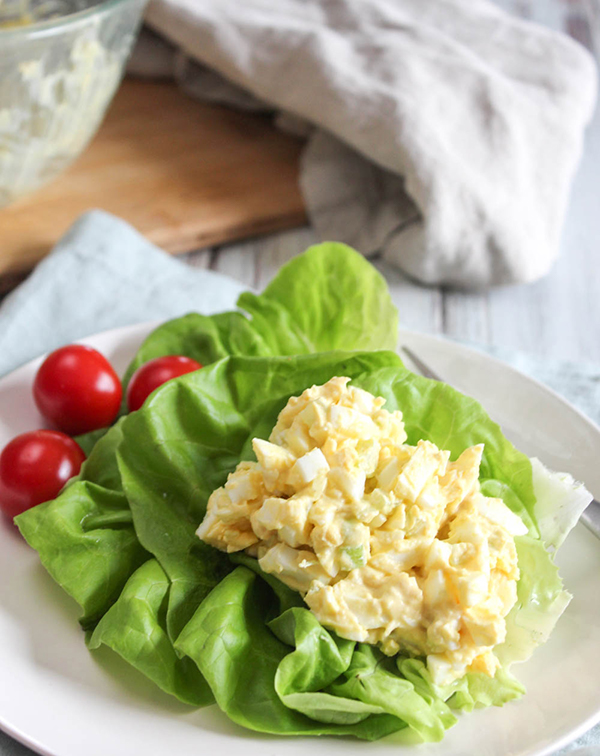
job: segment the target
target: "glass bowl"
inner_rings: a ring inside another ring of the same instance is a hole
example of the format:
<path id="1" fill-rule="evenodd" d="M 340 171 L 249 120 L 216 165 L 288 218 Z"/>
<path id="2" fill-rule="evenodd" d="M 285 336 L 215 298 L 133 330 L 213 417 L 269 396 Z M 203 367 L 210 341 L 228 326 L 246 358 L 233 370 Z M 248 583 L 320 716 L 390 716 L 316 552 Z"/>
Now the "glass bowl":
<path id="1" fill-rule="evenodd" d="M 45 0 L 37 5 L 30 4 L 18 15 L 0 17 L 0 208 L 48 182 L 65 169 L 83 150 L 96 132 L 119 84 L 138 29 L 146 0 L 107 0 L 91 5 L 87 0 Z"/>

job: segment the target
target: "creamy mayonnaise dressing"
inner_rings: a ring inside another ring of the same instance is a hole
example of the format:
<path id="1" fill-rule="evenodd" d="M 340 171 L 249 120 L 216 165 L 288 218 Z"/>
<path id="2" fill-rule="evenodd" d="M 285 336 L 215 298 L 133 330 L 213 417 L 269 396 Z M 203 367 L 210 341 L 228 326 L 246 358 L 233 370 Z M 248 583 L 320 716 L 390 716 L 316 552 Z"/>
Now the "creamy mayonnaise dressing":
<path id="1" fill-rule="evenodd" d="M 446 684 L 473 670 L 493 676 L 499 665 L 493 649 L 506 638 L 505 618 L 515 602 L 519 574 L 514 536 L 528 532 L 524 524 L 501 500 L 481 494 L 478 475 L 484 445 L 468 448 L 452 463 L 450 453 L 423 439 L 414 446 L 408 444 L 401 412 L 383 409 L 385 400 L 348 384 L 349 378 L 335 377 L 325 384 L 307 389 L 300 397 L 292 397 L 282 411 L 268 441 L 254 438 L 253 446 L 258 462 L 243 462 L 210 497 L 206 517 L 197 531 L 200 539 L 228 553 L 243 550 L 258 558 L 261 568 L 300 593 L 319 621 L 342 637 L 378 645 L 388 656 L 400 652 L 424 656 L 436 684 Z"/>

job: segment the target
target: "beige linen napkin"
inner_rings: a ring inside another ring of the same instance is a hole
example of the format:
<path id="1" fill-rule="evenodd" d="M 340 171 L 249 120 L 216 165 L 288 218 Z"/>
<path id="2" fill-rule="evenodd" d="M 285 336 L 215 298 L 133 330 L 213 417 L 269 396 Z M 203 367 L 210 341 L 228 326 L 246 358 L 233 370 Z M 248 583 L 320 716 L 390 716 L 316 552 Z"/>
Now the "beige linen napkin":
<path id="1" fill-rule="evenodd" d="M 581 153 L 584 128 L 592 113 L 596 86 L 595 66 L 589 53 L 566 36 L 513 17 L 486 0 L 178 0 L 151 0 L 145 20 L 180 51 L 167 64 L 190 94 L 244 107 L 272 109 L 286 114 L 283 122 L 308 134 L 300 181 L 311 219 L 321 237 L 346 241 L 367 254 L 378 252 L 421 282 L 473 287 L 531 281 L 547 273 L 558 253 L 560 234 L 573 175 Z"/>

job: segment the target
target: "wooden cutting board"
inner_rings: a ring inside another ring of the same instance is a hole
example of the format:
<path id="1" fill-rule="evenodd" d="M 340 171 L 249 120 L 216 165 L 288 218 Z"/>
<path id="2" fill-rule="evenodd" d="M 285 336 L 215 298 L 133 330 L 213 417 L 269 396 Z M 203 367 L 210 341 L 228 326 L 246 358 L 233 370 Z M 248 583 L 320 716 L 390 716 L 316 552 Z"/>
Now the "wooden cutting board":
<path id="1" fill-rule="evenodd" d="M 172 254 L 302 224 L 306 217 L 298 186 L 298 162 L 301 142 L 276 130 L 266 117 L 197 102 L 181 93 L 173 84 L 126 80 L 117 94 L 106 119 L 90 146 L 68 171 L 46 187 L 0 211 L 0 275 L 13 274 L 30 269 L 51 247 L 81 213 L 93 208 L 104 208 L 129 222 L 146 237 Z"/>

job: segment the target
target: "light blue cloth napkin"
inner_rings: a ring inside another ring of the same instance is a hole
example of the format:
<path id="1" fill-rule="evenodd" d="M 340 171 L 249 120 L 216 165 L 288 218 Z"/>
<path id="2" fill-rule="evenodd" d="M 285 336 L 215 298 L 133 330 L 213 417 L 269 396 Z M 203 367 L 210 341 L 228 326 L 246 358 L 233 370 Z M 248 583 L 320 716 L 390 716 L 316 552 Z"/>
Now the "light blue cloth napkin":
<path id="1" fill-rule="evenodd" d="M 57 244 L 53 252 L 39 264 L 29 278 L 5 299 L 0 307 L 0 376 L 43 353 L 91 334 L 117 327 L 178 316 L 193 311 L 209 314 L 233 308 L 237 297 L 246 287 L 230 278 L 211 271 L 193 268 L 169 256 L 151 244 L 128 224 L 103 211 L 96 210 L 83 215 Z"/>
<path id="2" fill-rule="evenodd" d="M 44 352 L 88 335 L 112 328 L 146 321 L 170 318 L 195 310 L 207 314 L 233 308 L 238 295 L 245 287 L 229 278 L 207 270 L 195 269 L 167 255 L 152 245 L 124 222 L 104 212 L 94 211 L 83 216 L 60 241 L 51 255 L 38 265 L 30 277 L 5 299 L 0 308 L 0 376 Z M 596 421 L 600 423 L 600 368 L 562 363 L 552 364 L 523 355 L 494 349 L 488 350 L 561 393 Z M 31 751 L 0 732 L 0 756 L 33 756 Z M 570 751 L 577 747 L 600 745 L 600 725 L 564 750 Z"/>

